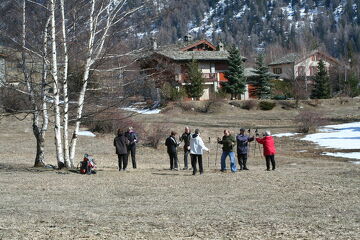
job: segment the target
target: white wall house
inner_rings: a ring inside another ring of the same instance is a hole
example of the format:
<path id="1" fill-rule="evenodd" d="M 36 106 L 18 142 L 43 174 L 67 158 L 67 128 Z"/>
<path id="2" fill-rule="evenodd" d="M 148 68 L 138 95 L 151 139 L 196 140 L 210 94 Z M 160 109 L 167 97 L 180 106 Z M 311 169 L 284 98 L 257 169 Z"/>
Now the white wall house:
<path id="1" fill-rule="evenodd" d="M 280 75 L 280 78 L 285 79 L 294 79 L 301 76 L 310 77 L 316 75 L 318 68 L 319 61 L 322 59 L 328 71 L 332 66 L 338 66 L 342 65 L 338 60 L 324 53 L 317 50 L 315 50 L 307 54 L 303 55 L 295 53 L 291 53 L 278 59 L 274 61 L 269 64 L 270 70 L 272 73 Z"/>

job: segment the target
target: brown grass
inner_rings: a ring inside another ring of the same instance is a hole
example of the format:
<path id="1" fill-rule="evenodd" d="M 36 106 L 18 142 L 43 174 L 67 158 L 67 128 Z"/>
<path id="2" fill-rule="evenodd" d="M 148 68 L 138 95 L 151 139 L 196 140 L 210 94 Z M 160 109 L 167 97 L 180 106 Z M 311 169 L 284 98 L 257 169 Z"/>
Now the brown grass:
<path id="1" fill-rule="evenodd" d="M 254 144 L 251 145 L 249 164 L 250 171 L 224 174 L 218 171 L 219 161 L 215 165 L 216 147 L 215 138 L 221 135 L 223 128 L 229 128 L 236 134 L 239 127 L 269 129 L 276 133 L 296 130 L 293 120 L 297 114 L 297 110 L 248 111 L 223 105 L 221 113 L 212 114 L 186 113 L 176 116 L 164 114 L 156 115 L 137 115 L 136 121 L 147 123 L 170 124 L 181 134 L 185 125 L 200 129 L 205 145 L 211 149 L 208 168 L 208 154 L 204 155 L 205 175 L 191 176 L 191 171 L 170 171 L 165 147 L 162 143 L 157 150 L 142 146 L 138 148 L 138 169 L 126 173 L 116 171 L 117 159 L 112 145 L 113 135 L 104 135 L 94 138 L 80 137 L 77 155 L 78 162 L 84 152 L 94 155 L 99 168 L 98 175 L 85 176 L 68 171 L 60 171 L 32 168 L 34 154 L 34 142 L 29 121 L 21 122 L 3 118 L 0 123 L 0 239 L 198 239 L 358 239 L 360 230 L 359 166 L 329 157 L 320 156 L 321 150 L 310 144 L 293 138 L 276 138 L 278 170 L 265 173 L 265 163 L 257 148 L 254 156 Z M 352 114 L 352 121 L 360 117 L 353 112 L 357 106 L 350 103 L 339 107 L 322 104 L 326 117 L 335 120 Z M 53 133 L 49 132 L 47 138 L 47 163 L 55 164 L 53 140 Z M 182 168 L 182 156 L 179 148 L 179 160 Z"/>

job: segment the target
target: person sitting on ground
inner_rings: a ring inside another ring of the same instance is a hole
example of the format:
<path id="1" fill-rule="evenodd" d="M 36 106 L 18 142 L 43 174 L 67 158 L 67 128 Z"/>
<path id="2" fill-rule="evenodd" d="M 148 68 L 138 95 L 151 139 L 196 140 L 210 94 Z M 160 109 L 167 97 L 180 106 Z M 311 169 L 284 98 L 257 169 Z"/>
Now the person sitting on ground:
<path id="1" fill-rule="evenodd" d="M 116 153 L 118 156 L 118 165 L 119 171 L 123 170 L 126 171 L 128 162 L 128 147 L 129 143 L 128 139 L 125 135 L 123 130 L 122 129 L 118 129 L 117 133 L 117 137 L 115 137 L 114 141 L 114 145 L 116 148 Z"/>
<path id="2" fill-rule="evenodd" d="M 224 135 L 222 139 L 218 138 L 218 143 L 223 145 L 222 149 L 223 151 L 222 155 L 221 156 L 221 171 L 224 172 L 226 171 L 226 157 L 229 156 L 230 158 L 230 165 L 232 173 L 237 171 L 235 160 L 235 155 L 233 151 L 233 147 L 235 144 L 235 138 L 231 135 L 230 131 L 225 129 L 224 131 Z"/>
<path id="3" fill-rule="evenodd" d="M 257 133 L 257 136 L 256 141 L 261 144 L 263 144 L 263 152 L 265 157 L 266 163 L 267 171 L 270 171 L 270 163 L 271 161 L 272 169 L 273 170 L 275 170 L 275 158 L 276 150 L 274 140 L 272 136 L 271 135 L 270 131 L 265 131 L 264 136 L 263 138 L 259 138 Z"/>
<path id="4" fill-rule="evenodd" d="M 171 131 L 171 135 L 166 139 L 165 144 L 167 147 L 167 152 L 169 156 L 170 160 L 170 170 L 178 170 L 178 164 L 177 151 L 177 147 L 178 147 L 180 143 L 177 142 L 175 136 L 176 138 L 177 133 L 175 131 Z"/>
<path id="5" fill-rule="evenodd" d="M 247 168 L 248 150 L 248 143 L 254 140 L 254 137 L 252 137 L 245 135 L 245 129 L 243 128 L 240 129 L 240 134 L 238 134 L 236 138 L 237 142 L 237 153 L 238 161 L 240 168 L 240 170 L 250 170 Z"/>
<path id="6" fill-rule="evenodd" d="M 190 147 L 191 163 L 193 170 L 193 175 L 195 175 L 197 171 L 197 167 L 196 166 L 198 161 L 199 165 L 199 170 L 200 174 L 203 174 L 203 165 L 202 160 L 203 150 L 208 151 L 209 153 L 209 149 L 205 146 L 203 141 L 200 136 L 200 130 L 198 129 L 196 129 L 194 134 L 191 136 L 190 141 Z"/>
<path id="7" fill-rule="evenodd" d="M 190 142 L 191 132 L 189 127 L 185 127 L 185 131 L 184 132 L 180 138 L 180 142 L 184 141 L 184 147 L 183 145 L 184 155 L 184 166 L 183 170 L 187 170 L 188 168 L 188 158 L 190 151 Z"/>

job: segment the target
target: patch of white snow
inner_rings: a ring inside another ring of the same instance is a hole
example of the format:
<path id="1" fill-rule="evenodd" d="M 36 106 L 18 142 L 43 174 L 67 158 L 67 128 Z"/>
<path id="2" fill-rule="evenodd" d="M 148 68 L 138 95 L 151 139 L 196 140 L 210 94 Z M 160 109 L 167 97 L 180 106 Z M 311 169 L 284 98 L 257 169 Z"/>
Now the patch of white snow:
<path id="1" fill-rule="evenodd" d="M 81 136 L 95 137 L 97 136 L 93 133 L 89 131 L 80 131 L 79 130 L 78 135 Z"/>

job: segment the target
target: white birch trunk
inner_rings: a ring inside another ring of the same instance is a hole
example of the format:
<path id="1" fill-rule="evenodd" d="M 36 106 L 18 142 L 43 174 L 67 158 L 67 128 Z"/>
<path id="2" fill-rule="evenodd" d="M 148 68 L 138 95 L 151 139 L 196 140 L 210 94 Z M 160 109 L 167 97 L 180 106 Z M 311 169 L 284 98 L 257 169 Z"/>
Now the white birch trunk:
<path id="1" fill-rule="evenodd" d="M 89 21 L 89 31 L 88 54 L 84 68 L 83 81 L 83 85 L 81 90 L 79 96 L 77 104 L 77 111 L 75 127 L 72 137 L 70 148 L 70 161 L 74 163 L 76 147 L 78 137 L 78 133 L 80 128 L 82 114 L 85 97 L 88 81 L 89 76 L 90 68 L 93 62 L 92 59 L 93 50 L 94 46 L 94 40 L 95 36 L 94 29 L 94 18 L 95 4 L 95 0 L 91 0 L 91 7 Z"/>
<path id="2" fill-rule="evenodd" d="M 89 35 L 88 50 L 88 54 L 84 68 L 83 79 L 83 85 L 78 99 L 77 106 L 77 113 L 75 127 L 72 137 L 70 147 L 70 161 L 74 162 L 76 146 L 81 122 L 83 108 L 84 104 L 85 96 L 87 90 L 88 80 L 92 64 L 96 61 L 103 52 L 104 44 L 108 36 L 109 29 L 115 24 L 124 19 L 128 15 L 140 9 L 141 7 L 131 10 L 122 14 L 122 16 L 117 20 L 115 19 L 116 17 L 127 1 L 126 0 L 118 1 L 111 0 L 107 1 L 107 4 L 101 6 L 96 15 L 95 13 L 95 6 L 96 0 L 91 0 L 91 7 L 89 19 Z M 105 26 L 101 26 L 100 22 L 105 22 Z M 95 38 L 97 39 L 96 43 L 96 47 L 94 46 Z M 105 13 L 104 19 L 101 17 Z M 100 19 L 102 20 L 98 21 L 100 17 Z"/>
<path id="3" fill-rule="evenodd" d="M 64 154 L 65 166 L 68 168 L 73 168 L 74 166 L 74 162 L 70 160 L 69 145 L 68 129 L 69 121 L 69 112 L 68 114 L 69 108 L 68 85 L 68 58 L 67 41 L 66 32 L 65 19 L 64 0 L 60 0 L 61 22 L 62 31 L 63 53 L 64 56 L 63 77 L 62 81 L 63 85 L 63 95 L 64 99 L 63 118 L 63 130 L 64 150 Z"/>
<path id="4" fill-rule="evenodd" d="M 42 109 L 38 109 L 38 106 L 35 97 L 34 87 L 32 81 L 31 74 L 30 74 L 26 64 L 26 0 L 24 0 L 22 8 L 23 12 L 22 21 L 22 65 L 23 72 L 32 108 L 32 123 L 33 133 L 36 139 L 37 147 L 35 160 L 34 167 L 40 167 L 45 166 L 44 156 L 45 146 L 45 140 L 44 136 L 47 129 L 48 120 L 48 116 L 47 114 L 45 98 L 43 97 L 41 98 L 42 104 L 41 103 Z M 42 125 L 41 128 L 39 122 L 40 120 L 40 110 L 42 113 Z M 42 84 L 41 89 L 41 94 L 43 95 L 45 86 L 46 85 Z M 43 78 L 45 72 L 45 79 L 46 77 L 46 71 L 43 67 Z M 47 38 L 46 33 L 46 26 L 44 34 L 45 39 Z M 46 50 L 46 45 L 44 45 L 44 46 Z M 45 66 L 45 62 L 43 66 Z"/>
<path id="5" fill-rule="evenodd" d="M 51 34 L 52 64 L 53 86 L 54 96 L 55 125 L 54 129 L 55 133 L 56 154 L 58 166 L 60 168 L 64 167 L 63 149 L 62 145 L 61 126 L 61 115 L 59 103 L 60 103 L 60 90 L 58 78 L 57 52 L 56 45 L 56 37 L 55 14 L 55 0 L 50 0 L 50 4 L 51 24 L 50 23 L 51 30 Z"/>

